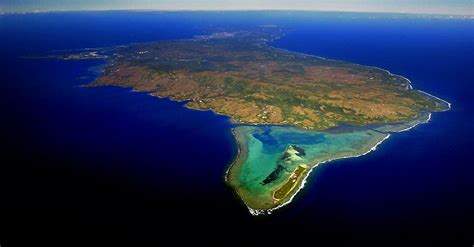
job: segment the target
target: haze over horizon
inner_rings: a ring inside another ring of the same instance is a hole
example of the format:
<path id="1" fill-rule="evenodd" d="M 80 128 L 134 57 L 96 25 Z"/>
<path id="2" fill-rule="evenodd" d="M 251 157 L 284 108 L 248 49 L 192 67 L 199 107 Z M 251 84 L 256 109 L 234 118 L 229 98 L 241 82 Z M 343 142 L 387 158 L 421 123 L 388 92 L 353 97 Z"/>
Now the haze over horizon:
<path id="1" fill-rule="evenodd" d="M 418 1 L 402 0 L 350 0 L 346 1 L 338 0 L 325 0 L 321 1 L 301 0 L 243 0 L 239 1 L 221 0 L 160 0 L 156 1 L 150 0 L 68 0 L 4 0 L 0 5 L 0 12 L 16 13 L 14 12 L 59 11 L 111 10 L 220 10 L 293 10 L 326 11 L 363 12 L 400 13 L 437 14 L 460 15 L 474 15 L 474 2 L 471 0 L 454 0 L 450 1 L 438 0 L 422 0 Z"/>

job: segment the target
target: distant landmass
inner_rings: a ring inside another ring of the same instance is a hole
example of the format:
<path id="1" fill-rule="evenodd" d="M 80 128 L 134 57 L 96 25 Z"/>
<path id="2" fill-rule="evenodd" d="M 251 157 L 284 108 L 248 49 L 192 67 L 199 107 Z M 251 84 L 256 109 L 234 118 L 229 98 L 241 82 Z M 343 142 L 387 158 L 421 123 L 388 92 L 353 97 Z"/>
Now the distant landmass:
<path id="1" fill-rule="evenodd" d="M 430 96 L 415 90 L 411 90 L 410 82 L 405 78 L 391 74 L 383 70 L 339 61 L 335 61 L 273 48 L 267 44 L 280 36 L 281 30 L 264 26 L 261 30 L 216 33 L 191 40 L 184 40 L 139 44 L 119 48 L 102 76 L 93 85 L 117 85 L 134 88 L 139 91 L 146 91 L 156 96 L 167 97 L 177 101 L 190 100 L 186 105 L 194 109 L 211 109 L 215 112 L 230 116 L 235 122 L 258 124 L 286 124 L 308 129 L 323 130 L 344 123 L 360 126 L 375 123 L 385 123 L 408 120 L 418 115 L 419 110 L 439 111 L 445 107 Z"/>
<path id="2" fill-rule="evenodd" d="M 113 49 L 110 55 L 105 56 L 92 52 L 62 56 L 63 59 L 79 59 L 100 58 L 107 59 L 108 63 L 102 73 L 90 86 L 105 86 L 110 85 L 128 87 L 159 97 L 167 97 L 176 101 L 185 101 L 188 108 L 200 110 L 211 110 L 217 113 L 229 116 L 236 125 L 233 130 L 239 148 L 237 156 L 226 174 L 226 180 L 234 189 L 253 214 L 267 213 L 288 203 L 303 186 L 310 171 L 319 164 L 336 159 L 359 156 L 369 152 L 395 132 L 404 131 L 429 120 L 432 113 L 450 109 L 449 103 L 427 93 L 413 89 L 409 80 L 382 69 L 282 50 L 271 46 L 271 42 L 283 35 L 284 31 L 273 25 L 266 25 L 250 30 L 223 31 L 195 37 L 194 39 L 132 44 Z"/>

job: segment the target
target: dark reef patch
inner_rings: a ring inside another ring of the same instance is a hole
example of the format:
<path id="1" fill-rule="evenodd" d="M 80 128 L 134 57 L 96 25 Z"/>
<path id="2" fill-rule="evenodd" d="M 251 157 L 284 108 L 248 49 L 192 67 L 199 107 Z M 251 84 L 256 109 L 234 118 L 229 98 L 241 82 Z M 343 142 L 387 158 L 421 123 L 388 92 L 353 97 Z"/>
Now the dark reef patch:
<path id="1" fill-rule="evenodd" d="M 262 182 L 263 186 L 264 185 L 268 184 L 274 181 L 280 177 L 281 172 L 282 172 L 287 169 L 283 166 L 279 164 Z"/>
<path id="2" fill-rule="evenodd" d="M 304 149 L 295 145 L 291 145 L 293 148 L 294 149 L 299 153 L 296 154 L 300 157 L 302 157 L 306 155 L 306 153 Z"/>

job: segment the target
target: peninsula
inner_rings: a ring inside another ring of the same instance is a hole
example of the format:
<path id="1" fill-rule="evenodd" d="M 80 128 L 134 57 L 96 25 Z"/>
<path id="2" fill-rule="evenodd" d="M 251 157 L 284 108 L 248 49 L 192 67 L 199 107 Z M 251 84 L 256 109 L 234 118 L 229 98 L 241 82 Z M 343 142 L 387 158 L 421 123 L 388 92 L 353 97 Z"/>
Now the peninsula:
<path id="1" fill-rule="evenodd" d="M 239 149 L 238 156 L 231 165 L 226 175 L 226 180 L 234 189 L 253 214 L 267 213 L 288 203 L 303 186 L 310 171 L 319 164 L 331 160 L 362 155 L 372 150 L 392 133 L 408 129 L 420 123 L 428 121 L 431 113 L 449 109 L 449 103 L 423 92 L 414 89 L 406 78 L 392 74 L 382 69 L 282 50 L 271 46 L 271 42 L 283 36 L 283 31 L 274 26 L 262 26 L 252 30 L 217 32 L 187 40 L 174 40 L 133 44 L 116 48 L 107 58 L 108 62 L 102 73 L 90 86 L 103 86 L 110 85 L 128 87 L 159 97 L 166 97 L 176 101 L 186 101 L 186 106 L 192 109 L 209 110 L 229 116 L 236 125 L 233 130 Z"/>

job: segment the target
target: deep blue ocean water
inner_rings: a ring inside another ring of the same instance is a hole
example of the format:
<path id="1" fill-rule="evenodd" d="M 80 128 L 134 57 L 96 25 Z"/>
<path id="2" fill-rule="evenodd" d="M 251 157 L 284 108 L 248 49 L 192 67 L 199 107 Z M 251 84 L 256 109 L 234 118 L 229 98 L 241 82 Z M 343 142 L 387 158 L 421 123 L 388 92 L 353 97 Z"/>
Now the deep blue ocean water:
<path id="1" fill-rule="evenodd" d="M 0 167 L 0 223 L 2 230 L 0 238 L 13 242 L 22 238 L 23 233 L 45 232 L 42 237 L 48 239 L 49 230 L 73 236 L 75 227 L 85 230 L 84 235 L 104 235 L 103 229 L 110 229 L 110 234 L 131 233 L 140 236 L 155 236 L 159 225 L 166 225 L 168 229 L 193 230 L 205 223 L 216 229 L 244 229 L 241 234 L 246 235 L 255 230 L 280 231 L 283 224 L 295 224 L 297 229 L 310 230 L 316 239 L 331 239 L 352 245 L 363 239 L 375 239 L 392 242 L 439 240 L 469 244 L 474 243 L 474 171 L 472 153 L 474 145 L 473 116 L 474 20 L 445 19 L 406 15 L 296 12 L 233 13 L 87 12 L 0 15 L 0 65 L 2 161 Z M 101 47 L 157 40 L 188 38 L 218 29 L 255 27 L 263 24 L 276 24 L 288 30 L 284 38 L 275 41 L 274 45 L 285 49 L 384 68 L 411 79 L 414 87 L 431 93 L 452 103 L 452 109 L 448 112 L 434 114 L 430 123 L 416 127 L 410 131 L 394 135 L 374 152 L 360 158 L 331 162 L 315 170 L 304 189 L 293 203 L 269 217 L 252 217 L 224 181 L 223 176 L 236 151 L 228 118 L 211 113 L 186 109 L 181 104 L 116 87 L 89 88 L 80 86 L 93 80 L 103 61 L 65 61 L 50 59 L 26 59 L 22 57 L 62 50 Z"/>

